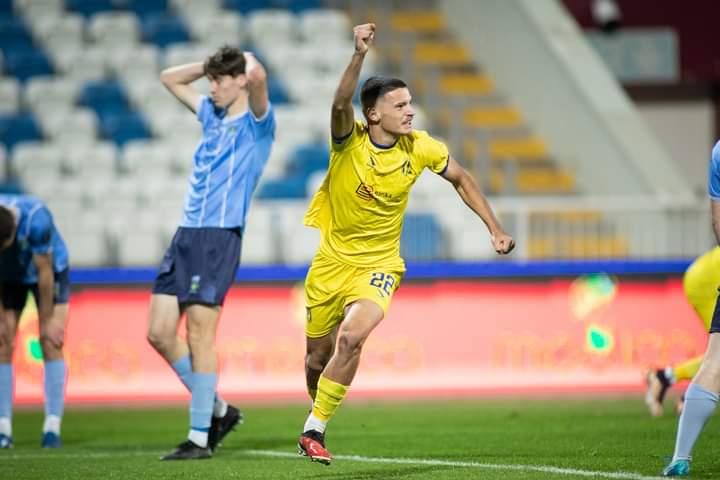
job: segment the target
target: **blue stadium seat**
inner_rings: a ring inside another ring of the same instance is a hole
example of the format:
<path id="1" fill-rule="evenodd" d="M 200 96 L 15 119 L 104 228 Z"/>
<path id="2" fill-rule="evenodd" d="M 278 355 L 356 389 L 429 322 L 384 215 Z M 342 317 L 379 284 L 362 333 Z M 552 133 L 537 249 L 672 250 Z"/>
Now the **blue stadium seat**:
<path id="1" fill-rule="evenodd" d="M 126 142 L 139 139 L 146 139 L 152 137 L 149 128 L 140 114 L 136 112 L 127 112 L 118 114 L 110 114 L 101 119 L 100 128 L 103 137 L 113 141 L 119 146 L 123 146 Z"/>
<path id="2" fill-rule="evenodd" d="M 405 215 L 403 229 L 401 236 L 401 254 L 406 260 L 413 261 L 427 261 L 440 258 L 443 244 L 442 232 L 440 227 L 432 214 L 417 214 L 409 213 Z"/>
<path id="3" fill-rule="evenodd" d="M 0 14 L 8 14 L 12 13 L 13 9 L 13 0 L 0 0 Z"/>
<path id="4" fill-rule="evenodd" d="M 87 17 L 100 12 L 111 11 L 116 9 L 115 4 L 113 0 L 65 0 L 66 9 L 80 14 Z"/>
<path id="5" fill-rule="evenodd" d="M 246 14 L 255 10 L 273 8 L 273 0 L 224 0 L 224 8 L 231 10 L 235 10 L 241 13 Z"/>
<path id="6" fill-rule="evenodd" d="M 135 13 L 142 19 L 152 15 L 167 14 L 168 12 L 168 4 L 167 0 L 124 0 L 121 5 L 125 9 L 131 10 Z"/>
<path id="7" fill-rule="evenodd" d="M 93 109 L 98 116 L 101 122 L 109 116 L 124 114 L 129 112 L 129 104 L 125 93 L 122 87 L 118 82 L 110 81 L 88 82 L 83 88 L 78 98 L 78 104 Z"/>
<path id="8" fill-rule="evenodd" d="M 9 151 L 17 144 L 26 141 L 36 141 L 42 139 L 42 134 L 32 114 L 19 114 L 15 115 L 0 115 L 0 143 L 4 144 Z"/>
<path id="9" fill-rule="evenodd" d="M 143 40 L 154 44 L 162 48 L 174 43 L 186 43 L 190 41 L 190 37 L 187 29 L 181 18 L 173 15 L 159 14 L 152 14 L 143 18 L 141 28 Z"/>
<path id="10" fill-rule="evenodd" d="M 298 176 L 293 176 L 275 180 L 269 180 L 263 183 L 257 194 L 257 198 L 270 200 L 291 199 L 298 199 L 305 198 L 306 194 L 306 189 L 305 180 Z"/>
<path id="11" fill-rule="evenodd" d="M 323 6 L 321 0 L 274 0 L 274 8 L 283 8 L 288 9 L 295 13 L 299 13 L 305 11 L 305 10 L 322 8 Z"/>
<path id="12" fill-rule="evenodd" d="M 19 81 L 24 82 L 29 78 L 36 76 L 51 75 L 54 70 L 46 54 L 40 50 L 28 50 L 24 49 L 18 50 L 8 50 L 4 61 L 6 73 L 11 76 L 15 76 Z"/>
<path id="13" fill-rule="evenodd" d="M 329 151 L 326 145 L 305 145 L 298 148 L 294 153 L 288 164 L 287 170 L 290 175 L 297 175 L 306 180 L 309 176 L 318 171 L 325 170 L 328 168 L 329 156 Z"/>
<path id="14" fill-rule="evenodd" d="M 19 17 L 12 16 L 12 14 L 0 14 L 0 47 L 5 55 L 14 50 L 29 50 L 34 48 L 31 34 L 29 30 Z"/>
<path id="15" fill-rule="evenodd" d="M 278 105 L 285 104 L 289 103 L 289 97 L 285 89 L 280 80 L 274 77 L 268 76 L 267 82 L 268 86 L 268 93 L 270 102 L 274 105 Z M 264 65 L 268 65 L 265 62 Z"/>

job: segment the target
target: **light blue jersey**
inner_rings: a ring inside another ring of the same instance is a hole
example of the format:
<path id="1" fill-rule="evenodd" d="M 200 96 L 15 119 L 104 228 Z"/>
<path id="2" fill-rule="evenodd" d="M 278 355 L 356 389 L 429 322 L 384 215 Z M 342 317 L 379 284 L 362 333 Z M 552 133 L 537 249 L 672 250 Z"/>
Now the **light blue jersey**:
<path id="1" fill-rule="evenodd" d="M 194 155 L 193 170 L 189 179 L 189 189 L 186 197 L 181 227 L 211 227 L 230 228 L 243 227 L 250 204 L 251 198 L 270 153 L 276 127 L 274 113 L 271 104 L 262 119 L 256 119 L 251 111 L 232 117 L 226 117 L 226 110 L 216 108 L 208 96 L 202 96 L 197 109 L 197 115 L 202 125 L 203 137 Z"/>
<path id="2" fill-rule="evenodd" d="M 14 243 L 7 249 L 0 254 L 0 281 L 27 284 L 37 284 L 37 270 L 33 262 L 33 255 L 52 254 L 54 272 L 59 273 L 68 268 L 68 252 L 63 240 L 53 221 L 51 213 L 41 200 L 35 197 L 26 195 L 12 195 L 2 194 L 0 198 L 0 205 L 15 211 L 18 215 L 18 223 Z"/>
<path id="3" fill-rule="evenodd" d="M 715 145 L 712 151 L 708 177 L 708 192 L 711 199 L 720 201 L 720 140 Z"/>

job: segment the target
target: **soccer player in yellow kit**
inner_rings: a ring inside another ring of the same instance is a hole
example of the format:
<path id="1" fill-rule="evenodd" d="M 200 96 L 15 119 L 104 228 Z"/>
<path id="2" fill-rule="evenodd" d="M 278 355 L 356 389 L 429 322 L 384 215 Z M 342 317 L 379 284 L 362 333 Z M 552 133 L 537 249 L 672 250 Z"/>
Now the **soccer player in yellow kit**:
<path id="1" fill-rule="evenodd" d="M 688 268 L 683 277 L 683 286 L 686 297 L 702 322 L 707 332 L 710 328 L 718 295 L 718 288 L 720 284 L 720 247 L 716 247 L 697 258 Z M 646 375 L 647 388 L 645 397 L 645 401 L 652 416 L 661 416 L 663 412 L 662 403 L 668 389 L 678 381 L 691 380 L 698 370 L 704 355 L 700 355 L 666 368 L 648 371 Z M 676 408 L 678 413 L 682 411 L 683 400 L 680 399 Z"/>
<path id="2" fill-rule="evenodd" d="M 426 167 L 453 184 L 461 198 L 486 224 L 495 250 L 500 254 L 509 253 L 514 247 L 514 241 L 503 229 L 471 175 L 450 156 L 446 146 L 423 131 L 414 131 L 411 124 L 415 114 L 406 83 L 394 78 L 370 77 L 361 88 L 361 102 L 366 124 L 354 120 L 352 101 L 365 55 L 374 38 L 375 24 L 365 24 L 354 27 L 355 50 L 336 91 L 331 112 L 331 154 L 327 176 L 312 200 L 305 217 L 305 224 L 321 229 L 321 242 L 305 281 L 307 315 L 306 332 L 306 378 L 308 391 L 314 402 L 298 444 L 299 452 L 318 462 L 329 464 L 332 457 L 325 447 L 324 434 L 326 425 L 345 396 L 358 368 L 362 346 L 372 330 L 381 322 L 406 269 L 400 254 L 400 238 L 404 213 L 411 187 Z"/>

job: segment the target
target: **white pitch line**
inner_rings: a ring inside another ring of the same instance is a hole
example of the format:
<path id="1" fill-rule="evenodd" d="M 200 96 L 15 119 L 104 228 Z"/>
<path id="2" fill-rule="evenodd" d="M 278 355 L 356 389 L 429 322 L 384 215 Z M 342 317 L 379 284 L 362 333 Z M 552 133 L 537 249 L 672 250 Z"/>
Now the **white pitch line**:
<path id="1" fill-rule="evenodd" d="M 365 463 L 440 466 L 493 470 L 509 470 L 544 473 L 624 480 L 657 480 L 663 477 L 645 476 L 637 473 L 627 472 L 610 472 L 586 470 L 537 465 L 481 463 L 477 462 L 430 459 L 397 458 L 383 457 L 371 457 L 352 455 L 334 455 L 333 459 Z M 145 451 L 139 450 L 119 452 L 92 452 L 78 453 L 65 450 L 45 453 L 0 453 L 0 460 L 47 459 L 63 459 L 72 458 L 97 459 L 119 457 L 154 457 L 159 458 L 165 452 L 157 451 Z M 298 458 L 298 454 L 290 452 L 266 450 L 225 450 L 224 456 L 232 456 L 236 455 L 284 458 Z"/>
<path id="2" fill-rule="evenodd" d="M 601 478 L 631 480 L 656 480 L 663 477 L 652 477 L 630 472 L 606 472 L 537 465 L 507 464 L 499 464 L 428 459 L 373 457 L 369 457 L 353 455 L 333 455 L 334 459 L 367 463 L 414 465 L 442 466 L 498 470 L 509 470 L 548 473 L 563 475 L 572 475 Z M 246 450 L 241 452 L 248 455 L 285 458 L 295 458 L 297 454 L 286 452 L 263 450 Z"/>

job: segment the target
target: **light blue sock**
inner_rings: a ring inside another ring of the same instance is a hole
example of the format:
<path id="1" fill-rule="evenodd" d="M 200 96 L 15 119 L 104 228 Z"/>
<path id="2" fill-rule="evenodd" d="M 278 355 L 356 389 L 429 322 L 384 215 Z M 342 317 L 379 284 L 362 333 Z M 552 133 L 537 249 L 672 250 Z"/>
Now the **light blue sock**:
<path id="1" fill-rule="evenodd" d="M 13 366 L 10 362 L 6 364 L 0 364 L 0 417 L 8 418 L 12 417 L 13 384 Z"/>
<path id="2" fill-rule="evenodd" d="M 685 394 L 685 400 L 682 413 L 679 422 L 676 443 L 675 452 L 673 456 L 673 460 L 684 459 L 690 459 L 693 448 L 707 421 L 714 411 L 718 402 L 718 394 L 704 389 L 698 385 L 691 383 L 688 388 Z"/>
<path id="3" fill-rule="evenodd" d="M 46 416 L 53 415 L 58 417 L 62 417 L 64 409 L 65 383 L 66 375 L 66 366 L 64 360 L 55 360 L 44 362 L 44 379 L 45 401 L 45 412 Z"/>
<path id="4" fill-rule="evenodd" d="M 195 372 L 193 374 L 191 406 L 190 407 L 190 425 L 192 430 L 203 432 L 207 432 L 211 424 L 217 378 L 216 373 L 201 373 Z"/>
<path id="5" fill-rule="evenodd" d="M 193 376 L 190 354 L 189 354 L 172 363 L 172 367 L 185 386 L 190 391 L 192 391 L 191 384 Z M 215 392 L 214 397 L 213 415 L 221 418 L 224 414 L 226 404 L 220 396 Z"/>
<path id="6" fill-rule="evenodd" d="M 193 374 L 192 371 L 191 361 L 189 353 L 172 364 L 172 367 L 182 382 L 188 390 L 188 391 L 192 391 L 191 383 Z"/>

